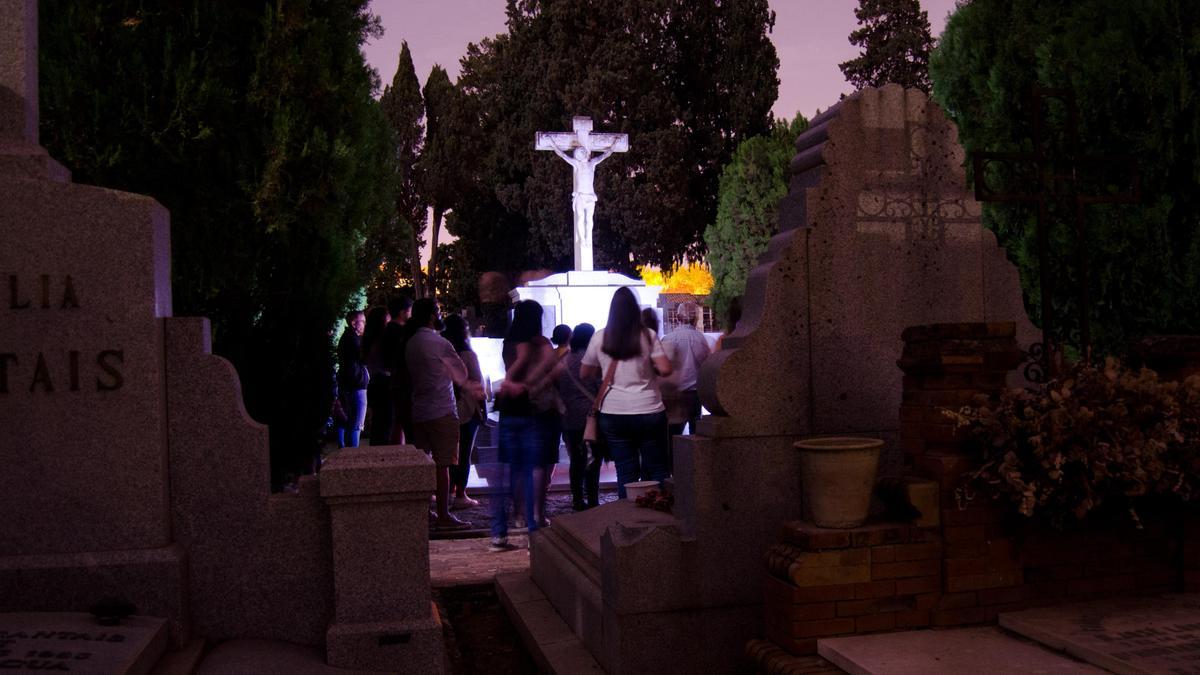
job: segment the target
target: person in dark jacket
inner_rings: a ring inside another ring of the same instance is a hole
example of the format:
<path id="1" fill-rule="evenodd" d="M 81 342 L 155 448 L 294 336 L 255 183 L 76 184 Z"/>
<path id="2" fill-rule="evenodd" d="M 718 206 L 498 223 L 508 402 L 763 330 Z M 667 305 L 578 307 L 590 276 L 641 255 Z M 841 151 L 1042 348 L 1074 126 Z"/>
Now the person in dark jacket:
<path id="1" fill-rule="evenodd" d="M 366 322 L 363 311 L 351 311 L 346 316 L 346 327 L 338 343 L 337 352 L 339 366 L 338 377 L 338 386 L 343 410 L 346 416 L 346 421 L 343 433 L 339 435 L 339 447 L 357 447 L 366 416 L 369 375 L 362 355 L 361 338 Z"/>
<path id="2" fill-rule="evenodd" d="M 588 450 L 583 439 L 587 416 L 591 409 L 600 384 L 600 378 L 594 377 L 585 380 L 580 375 L 583 356 L 596 330 L 590 323 L 581 323 L 575 327 L 569 339 L 569 352 L 562 361 L 564 366 L 557 380 L 558 391 L 565 408 L 562 418 L 562 436 L 569 455 L 569 476 L 574 510 L 579 511 L 599 505 L 598 490 L 601 459 L 593 458 L 589 463 Z"/>

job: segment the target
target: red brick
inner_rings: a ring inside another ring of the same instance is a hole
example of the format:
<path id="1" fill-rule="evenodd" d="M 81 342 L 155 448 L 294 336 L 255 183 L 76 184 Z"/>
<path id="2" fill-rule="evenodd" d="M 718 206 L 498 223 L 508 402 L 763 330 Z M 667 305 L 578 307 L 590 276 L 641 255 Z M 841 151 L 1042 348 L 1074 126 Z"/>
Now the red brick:
<path id="1" fill-rule="evenodd" d="M 1030 583 L 1025 584 L 1030 588 L 1031 597 L 1036 598 L 1049 600 L 1055 602 L 1060 602 L 1061 598 L 1065 597 L 1067 588 L 1065 583 L 1057 581 L 1046 581 L 1042 582 Z"/>
<path id="2" fill-rule="evenodd" d="M 895 591 L 897 595 L 905 595 L 934 592 L 941 590 L 941 584 L 939 576 L 929 576 L 927 577 L 921 577 L 897 580 L 895 583 Z"/>
<path id="3" fill-rule="evenodd" d="M 962 592 L 960 593 L 950 593 L 942 594 L 938 606 L 939 609 L 958 609 L 968 607 L 973 607 L 978 605 L 977 595 L 973 592 Z"/>
<path id="4" fill-rule="evenodd" d="M 917 560 L 940 559 L 942 554 L 942 547 L 940 543 L 914 543 L 916 544 L 898 545 L 893 547 L 894 558 L 897 562 Z M 877 560 L 873 557 L 872 562 L 887 562 L 882 560 Z"/>
<path id="5" fill-rule="evenodd" d="M 983 540 L 972 540 L 970 541 L 962 541 L 946 544 L 944 550 L 944 558 L 948 560 L 951 559 L 983 557 L 987 554 L 987 542 Z"/>
<path id="6" fill-rule="evenodd" d="M 855 620 L 851 618 L 838 618 L 838 619 L 798 622 L 792 623 L 792 636 L 798 638 L 808 638 L 851 633 L 855 630 Z"/>
<path id="7" fill-rule="evenodd" d="M 1120 575 L 1122 576 L 1103 577 L 1092 579 L 1086 579 L 1074 580 L 1067 582 L 1067 595 L 1072 596 L 1085 596 L 1102 595 L 1125 592 L 1135 590 L 1137 583 L 1137 575 Z"/>
<path id="8" fill-rule="evenodd" d="M 807 639 L 799 639 L 792 637 L 788 631 L 788 626 L 781 624 L 777 625 L 767 624 L 766 629 L 767 638 L 792 655 L 803 655 L 816 653 L 816 646 L 817 640 L 813 638 Z"/>
<path id="9" fill-rule="evenodd" d="M 810 621 L 813 620 L 835 618 L 837 604 L 833 602 L 827 602 L 825 603 L 813 603 L 793 605 L 785 609 L 784 619 L 788 622 Z"/>
<path id="10" fill-rule="evenodd" d="M 802 604 L 818 602 L 829 602 L 846 599 L 853 599 L 855 584 L 813 586 L 800 588 L 770 575 L 764 575 L 764 597 L 780 596 L 787 599 L 788 604 Z"/>
<path id="11" fill-rule="evenodd" d="M 985 612 L 982 607 L 971 607 L 958 609 L 936 610 L 932 612 L 931 622 L 933 626 L 951 626 L 978 623 L 984 622 Z"/>
<path id="12" fill-rule="evenodd" d="M 982 606 L 984 610 L 984 622 L 995 622 L 1001 613 L 1021 611 L 1029 608 L 1029 603 L 1026 601 L 1019 601 L 1000 604 Z"/>
<path id="13" fill-rule="evenodd" d="M 986 542 L 986 530 L 984 526 L 980 525 L 973 525 L 971 526 L 948 526 L 943 528 L 943 535 L 948 545 L 952 543 L 977 542 Z"/>
<path id="14" fill-rule="evenodd" d="M 922 610 L 932 609 L 937 606 L 942 595 L 941 593 L 928 593 L 926 594 L 919 594 L 913 597 L 913 609 Z"/>
<path id="15" fill-rule="evenodd" d="M 1025 579 L 1030 582 L 1053 581 L 1066 581 L 1083 577 L 1083 566 L 1078 564 L 1066 564 L 1064 565 L 1042 566 L 1027 566 L 1023 568 Z"/>
<path id="16" fill-rule="evenodd" d="M 895 560 L 895 550 L 898 545 L 882 545 L 880 546 L 875 546 L 871 548 L 871 559 L 873 564 L 892 562 Z"/>
<path id="17" fill-rule="evenodd" d="M 907 610 L 915 608 L 916 601 L 913 595 L 901 598 L 891 597 L 864 600 L 846 601 L 837 603 L 837 613 L 838 617 L 859 616 L 869 614 Z"/>
<path id="18" fill-rule="evenodd" d="M 878 564 L 871 567 L 872 579 L 896 579 L 914 577 L 920 577 L 936 575 L 940 570 L 940 560 L 918 560 L 912 561 Z"/>
<path id="19" fill-rule="evenodd" d="M 884 597 L 896 595 L 896 582 L 890 580 L 861 583 L 855 585 L 855 599 L 866 599 Z"/>
<path id="20" fill-rule="evenodd" d="M 1020 585 L 1023 581 L 1020 570 L 1013 571 L 1001 571 L 982 574 L 960 576 L 954 577 L 948 576 L 946 580 L 946 591 L 952 593 Z"/>
<path id="21" fill-rule="evenodd" d="M 914 534 L 916 527 L 906 524 L 888 524 L 859 528 L 851 531 L 852 545 L 857 547 L 904 543 L 908 543 Z"/>
<path id="22" fill-rule="evenodd" d="M 1030 597 L 1030 589 L 1028 585 L 1023 585 L 999 588 L 984 589 L 977 592 L 980 605 L 995 605 L 1009 603 L 1014 603 L 1024 601 Z"/>
<path id="23" fill-rule="evenodd" d="M 893 612 L 864 616 L 860 616 L 855 619 L 855 628 L 857 633 L 864 633 L 882 631 L 895 629 L 896 624 L 896 614 Z"/>
<path id="24" fill-rule="evenodd" d="M 897 628 L 918 628 L 930 626 L 930 610 L 907 610 L 895 613 L 895 622 Z"/>

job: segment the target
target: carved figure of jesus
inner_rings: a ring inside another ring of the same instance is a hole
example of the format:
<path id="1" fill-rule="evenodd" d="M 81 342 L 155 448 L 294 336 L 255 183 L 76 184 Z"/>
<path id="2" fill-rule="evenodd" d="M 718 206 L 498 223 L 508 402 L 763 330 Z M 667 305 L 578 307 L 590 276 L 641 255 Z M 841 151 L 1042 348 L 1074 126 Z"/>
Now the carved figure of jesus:
<path id="1" fill-rule="evenodd" d="M 592 238 L 595 207 L 598 200 L 594 190 L 595 167 L 615 152 L 626 152 L 628 148 L 628 138 L 627 134 L 591 133 L 592 121 L 586 117 L 574 117 L 572 132 L 538 132 L 535 145 L 535 150 L 552 150 L 573 167 L 573 203 L 575 270 L 590 272 L 593 268 L 593 251 Z"/>
<path id="2" fill-rule="evenodd" d="M 593 157 L 591 151 L 583 147 L 576 147 L 571 155 L 567 155 L 555 142 L 553 149 L 557 155 L 573 166 L 573 181 L 572 204 L 574 216 L 574 236 L 578 246 L 580 259 L 588 262 L 587 269 L 591 269 L 591 262 L 593 258 L 592 236 L 595 206 L 597 199 L 594 189 L 594 179 L 595 167 L 614 153 L 611 146 L 598 156 Z"/>

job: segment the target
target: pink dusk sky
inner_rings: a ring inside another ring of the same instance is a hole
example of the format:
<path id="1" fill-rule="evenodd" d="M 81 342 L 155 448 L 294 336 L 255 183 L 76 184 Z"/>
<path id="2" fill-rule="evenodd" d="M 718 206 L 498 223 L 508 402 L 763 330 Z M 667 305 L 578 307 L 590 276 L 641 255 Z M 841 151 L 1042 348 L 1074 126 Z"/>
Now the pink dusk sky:
<path id="1" fill-rule="evenodd" d="M 858 49 L 849 44 L 847 37 L 857 24 L 854 13 L 858 0 L 770 0 L 770 5 L 777 15 L 772 37 L 779 57 L 779 97 L 773 109 L 777 117 L 792 117 L 797 111 L 811 118 L 817 109 L 825 109 L 851 90 L 837 65 L 858 55 Z M 423 83 L 434 63 L 442 65 L 454 80 L 459 74 L 459 63 L 468 43 L 505 31 L 505 0 L 373 0 L 371 9 L 381 19 L 385 32 L 382 38 L 366 45 L 364 50 L 367 60 L 379 73 L 383 84 L 389 84 L 395 72 L 401 41 L 408 41 L 419 80 Z M 940 34 L 948 14 L 954 8 L 954 0 L 921 0 L 922 8 L 927 11 L 934 37 Z"/>

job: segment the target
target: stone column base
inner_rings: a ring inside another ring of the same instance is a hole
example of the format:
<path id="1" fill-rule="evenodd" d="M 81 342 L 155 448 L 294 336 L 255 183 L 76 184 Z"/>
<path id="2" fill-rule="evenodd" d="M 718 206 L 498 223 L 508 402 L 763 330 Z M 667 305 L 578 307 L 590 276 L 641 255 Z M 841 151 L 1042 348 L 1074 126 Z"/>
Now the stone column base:
<path id="1" fill-rule="evenodd" d="M 431 615 L 427 618 L 411 620 L 362 623 L 331 623 L 326 634 L 326 652 L 328 665 L 340 668 L 382 671 L 397 673 L 410 673 L 417 675 L 445 673 L 445 654 L 442 622 L 436 604 L 431 602 Z"/>

